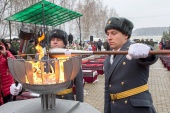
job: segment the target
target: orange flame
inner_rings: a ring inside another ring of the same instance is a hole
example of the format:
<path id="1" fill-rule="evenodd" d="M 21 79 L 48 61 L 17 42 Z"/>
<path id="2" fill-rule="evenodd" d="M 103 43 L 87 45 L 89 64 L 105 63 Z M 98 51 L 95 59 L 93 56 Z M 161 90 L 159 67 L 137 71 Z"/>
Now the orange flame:
<path id="1" fill-rule="evenodd" d="M 60 75 L 59 82 L 64 82 L 64 67 L 63 63 L 67 60 L 59 60 L 60 68 Z"/>
<path id="2" fill-rule="evenodd" d="M 39 57 L 38 60 L 42 60 L 40 59 L 44 56 L 44 52 L 43 49 L 40 44 L 41 41 L 44 40 L 45 37 L 44 32 L 41 37 L 38 38 L 38 43 L 36 47 L 35 47 L 38 53 L 39 53 Z"/>
<path id="3" fill-rule="evenodd" d="M 44 32 L 41 37 L 38 38 L 38 43 L 36 47 L 36 49 L 39 54 L 38 59 L 39 61 L 36 62 L 32 61 L 27 61 L 32 64 L 33 74 L 33 83 L 36 84 L 54 84 L 58 82 L 60 83 L 65 81 L 64 78 L 64 69 L 63 62 L 67 61 L 65 60 L 59 60 L 59 71 L 60 69 L 59 73 L 60 71 L 59 76 L 59 81 L 57 81 L 57 78 L 54 70 L 51 64 L 50 64 L 49 68 L 50 67 L 51 72 L 48 72 L 48 73 L 43 70 L 47 67 L 44 66 L 45 62 L 41 62 L 41 60 L 44 56 L 44 51 L 40 44 L 41 41 L 44 40 L 45 37 Z M 27 79 L 26 81 L 28 81 Z"/>

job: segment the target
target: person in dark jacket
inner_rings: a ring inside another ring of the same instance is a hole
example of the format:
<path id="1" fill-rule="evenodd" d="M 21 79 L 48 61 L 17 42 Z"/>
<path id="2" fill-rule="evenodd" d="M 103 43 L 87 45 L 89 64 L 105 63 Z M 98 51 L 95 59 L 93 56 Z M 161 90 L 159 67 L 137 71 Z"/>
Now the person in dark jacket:
<path id="1" fill-rule="evenodd" d="M 149 66 L 157 61 L 158 57 L 155 55 L 149 55 L 149 51 L 153 49 L 152 48 L 145 44 L 137 43 L 132 44 L 129 39 L 131 36 L 132 31 L 133 27 L 133 23 L 129 20 L 125 18 L 119 17 L 120 18 L 112 17 L 107 21 L 107 23 L 105 28 L 105 32 L 107 35 L 108 44 L 109 44 L 112 51 L 128 51 L 128 55 L 109 55 L 106 59 L 104 63 L 105 81 L 105 92 L 104 109 L 104 113 L 156 113 L 155 108 L 154 109 L 152 98 L 147 85 L 149 74 Z"/>
<path id="2" fill-rule="evenodd" d="M 20 43 L 20 39 L 18 39 L 14 38 L 12 41 L 11 46 L 15 51 L 19 52 Z"/>
<path id="3" fill-rule="evenodd" d="M 29 43 L 26 54 L 36 54 L 37 52 L 35 42 L 32 38 L 30 41 L 29 39 Z M 30 57 L 34 59 L 34 56 L 36 55 L 30 55 Z"/>
<path id="4" fill-rule="evenodd" d="M 73 35 L 70 33 L 68 37 L 69 45 L 71 45 L 73 41 Z"/>
<path id="5" fill-rule="evenodd" d="M 105 41 L 103 44 L 103 46 L 105 50 L 106 51 L 110 51 L 110 47 L 108 43 L 108 41 Z"/>
<path id="6" fill-rule="evenodd" d="M 101 51 L 102 43 L 103 42 L 99 39 L 97 43 L 97 47 L 98 51 Z"/>

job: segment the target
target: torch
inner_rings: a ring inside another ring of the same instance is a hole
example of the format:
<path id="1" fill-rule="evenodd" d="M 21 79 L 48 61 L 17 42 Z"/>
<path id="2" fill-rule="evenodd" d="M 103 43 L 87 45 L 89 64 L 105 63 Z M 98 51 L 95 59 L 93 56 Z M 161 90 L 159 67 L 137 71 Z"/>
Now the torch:
<path id="1" fill-rule="evenodd" d="M 124 55 L 128 54 L 128 51 L 87 51 L 77 50 L 67 49 L 57 48 L 53 48 L 49 50 L 49 53 L 48 53 L 51 58 L 67 57 L 69 56 L 72 57 L 70 56 L 85 55 L 107 55 L 111 54 L 118 55 Z M 149 51 L 150 56 L 151 55 L 162 54 L 170 54 L 170 50 L 151 50 L 153 51 Z"/>
<path id="2" fill-rule="evenodd" d="M 21 30 L 20 31 L 19 37 L 21 41 L 20 44 L 20 46 L 19 53 L 24 54 L 26 53 L 28 47 L 28 43 L 31 38 L 33 35 L 33 34 L 30 29 L 26 28 L 25 28 Z"/>

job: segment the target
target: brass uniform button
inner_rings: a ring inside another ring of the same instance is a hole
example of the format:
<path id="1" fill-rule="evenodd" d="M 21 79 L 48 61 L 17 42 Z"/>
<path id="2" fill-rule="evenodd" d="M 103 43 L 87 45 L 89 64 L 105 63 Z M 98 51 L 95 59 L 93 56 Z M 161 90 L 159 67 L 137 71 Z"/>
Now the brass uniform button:
<path id="1" fill-rule="evenodd" d="M 126 65 L 126 62 L 123 62 L 123 65 Z"/>
<path id="2" fill-rule="evenodd" d="M 128 101 L 127 100 L 123 102 L 125 103 L 126 105 Z"/>
<path id="3" fill-rule="evenodd" d="M 121 82 L 121 85 L 124 85 L 124 82 Z"/>
<path id="4" fill-rule="evenodd" d="M 62 98 L 64 98 L 63 94 L 61 97 Z"/>

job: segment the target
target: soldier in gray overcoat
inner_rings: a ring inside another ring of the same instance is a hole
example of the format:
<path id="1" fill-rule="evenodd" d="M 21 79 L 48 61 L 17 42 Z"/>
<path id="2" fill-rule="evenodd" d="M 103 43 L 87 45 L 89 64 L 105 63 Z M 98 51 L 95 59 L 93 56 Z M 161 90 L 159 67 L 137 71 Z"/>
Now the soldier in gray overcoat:
<path id="1" fill-rule="evenodd" d="M 153 103 L 151 95 L 149 92 L 148 85 L 147 85 L 149 74 L 149 66 L 157 61 L 158 57 L 155 55 L 149 55 L 149 51 L 153 49 L 152 48 L 144 44 L 138 43 L 133 44 L 128 40 L 131 36 L 132 31 L 133 27 L 133 23 L 127 19 L 125 18 L 121 18 L 111 17 L 107 22 L 105 29 L 105 33 L 107 34 L 107 39 L 109 44 L 112 49 L 112 51 L 128 51 L 128 55 L 109 55 L 106 59 L 104 63 L 105 81 L 105 94 L 104 113 L 156 113 Z"/>
<path id="2" fill-rule="evenodd" d="M 66 89 L 62 91 L 57 93 L 56 96 L 58 98 L 63 99 L 74 100 L 82 102 L 85 100 L 83 100 L 84 96 L 84 88 L 83 79 L 82 70 L 80 67 L 80 70 L 78 74 L 75 78 L 71 83 L 69 87 Z M 66 32 L 62 30 L 58 29 L 53 29 L 55 30 L 52 30 L 49 37 L 50 47 L 53 48 L 65 48 L 67 44 L 68 40 L 68 36 Z M 74 85 L 76 89 L 75 92 L 75 98 L 74 95 L 74 88 L 73 90 Z"/>

